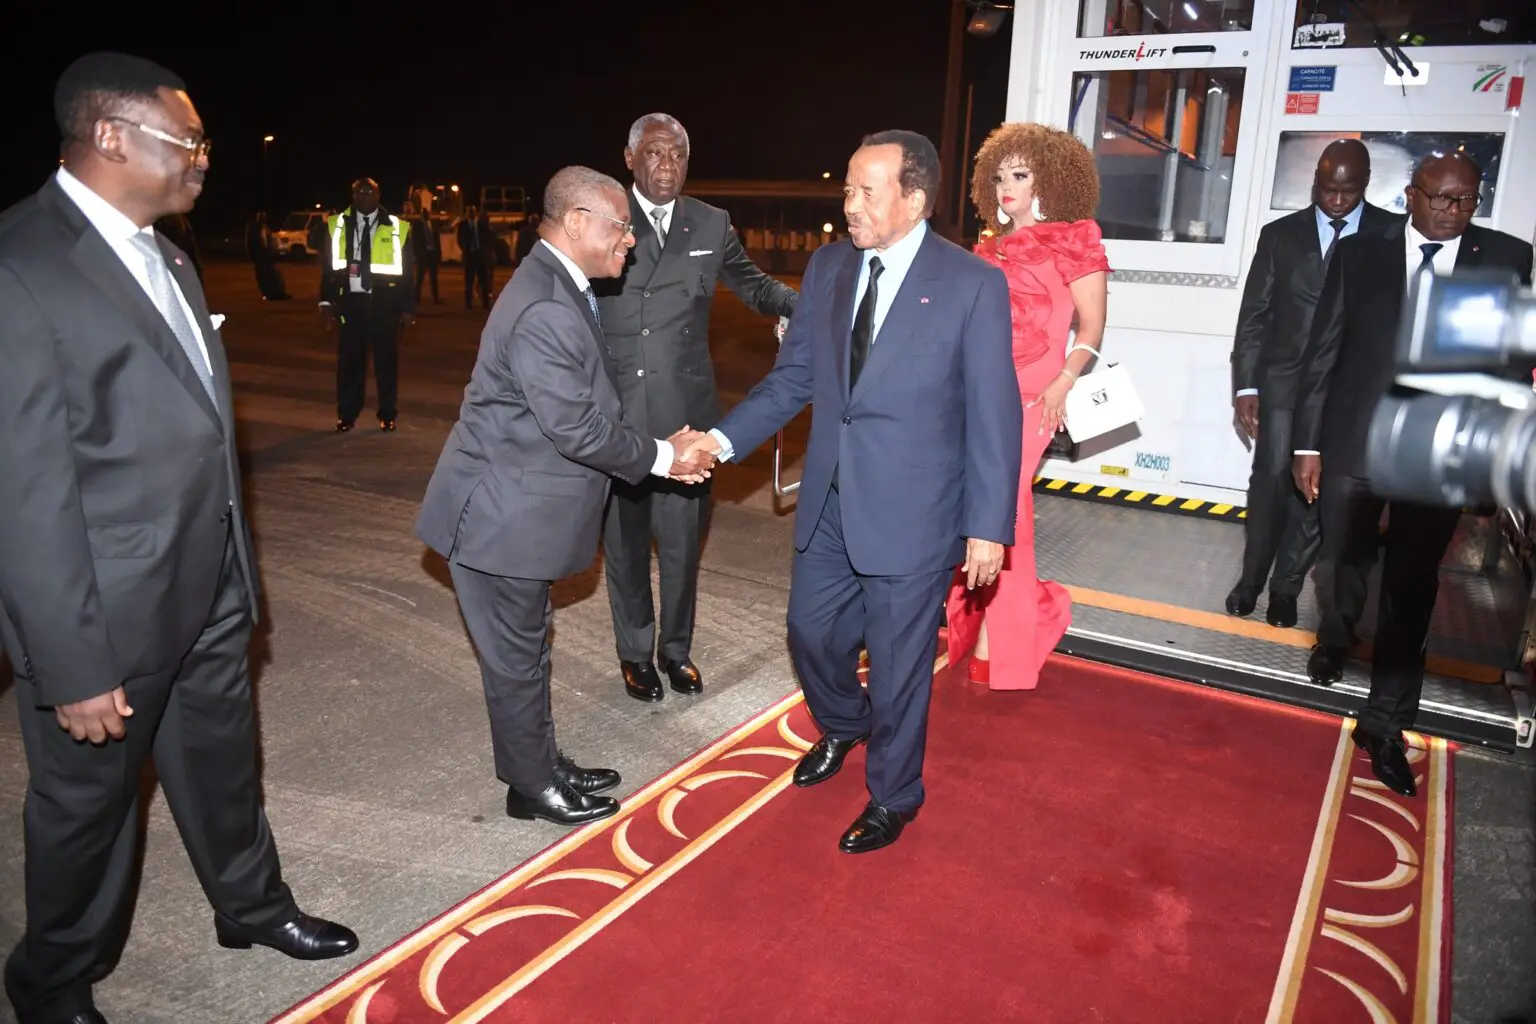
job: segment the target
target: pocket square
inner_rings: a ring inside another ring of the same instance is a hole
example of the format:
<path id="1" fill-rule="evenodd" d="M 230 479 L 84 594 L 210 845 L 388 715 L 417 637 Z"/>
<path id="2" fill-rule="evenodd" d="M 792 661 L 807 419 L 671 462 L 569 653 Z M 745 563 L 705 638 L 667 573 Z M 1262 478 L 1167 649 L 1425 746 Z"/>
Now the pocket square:
<path id="1" fill-rule="evenodd" d="M 226 321 L 226 316 L 222 314 L 210 314 L 210 320 L 212 329 L 216 331 L 220 329 L 222 324 Z"/>
<path id="2" fill-rule="evenodd" d="M 689 257 L 694 257 L 713 254 L 713 250 L 693 250 L 689 252 Z"/>

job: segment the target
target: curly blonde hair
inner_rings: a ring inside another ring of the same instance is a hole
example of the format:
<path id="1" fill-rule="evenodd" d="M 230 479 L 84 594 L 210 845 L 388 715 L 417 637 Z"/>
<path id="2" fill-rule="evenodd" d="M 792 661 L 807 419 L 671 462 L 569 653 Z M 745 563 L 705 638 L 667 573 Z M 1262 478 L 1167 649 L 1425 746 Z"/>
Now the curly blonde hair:
<path id="1" fill-rule="evenodd" d="M 1095 214 L 1099 193 L 1099 181 L 1092 154 L 1080 140 L 1068 132 L 1036 123 L 1006 123 L 991 131 L 976 155 L 971 191 L 971 197 L 980 218 L 991 232 L 1001 233 L 1004 229 L 997 218 L 996 180 L 1004 163 L 1013 158 L 1023 163 L 1033 175 L 1033 191 L 1045 220 L 1067 222 L 1091 219 Z"/>

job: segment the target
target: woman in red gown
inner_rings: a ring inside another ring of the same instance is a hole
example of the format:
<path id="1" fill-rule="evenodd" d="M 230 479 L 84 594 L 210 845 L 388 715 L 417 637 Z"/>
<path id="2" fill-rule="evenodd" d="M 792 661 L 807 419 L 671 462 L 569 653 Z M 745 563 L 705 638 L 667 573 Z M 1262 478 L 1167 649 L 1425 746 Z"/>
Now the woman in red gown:
<path id="1" fill-rule="evenodd" d="M 990 233 L 975 251 L 1005 271 L 1012 305 L 1013 353 L 1024 410 L 1023 462 L 1020 480 L 1015 542 L 994 585 L 968 590 L 958 576 L 947 603 L 948 649 L 953 664 L 972 651 L 969 676 L 996 689 L 1034 689 L 1044 662 L 1071 623 L 1071 598 L 1062 585 L 1036 578 L 1032 481 L 1048 443 L 1062 424 L 1067 392 L 1096 356 L 1104 328 L 1109 268 L 1094 215 L 1100 187 L 1091 152 L 1072 134 L 1037 124 L 1004 124 L 990 134 L 977 155 L 971 196 Z"/>

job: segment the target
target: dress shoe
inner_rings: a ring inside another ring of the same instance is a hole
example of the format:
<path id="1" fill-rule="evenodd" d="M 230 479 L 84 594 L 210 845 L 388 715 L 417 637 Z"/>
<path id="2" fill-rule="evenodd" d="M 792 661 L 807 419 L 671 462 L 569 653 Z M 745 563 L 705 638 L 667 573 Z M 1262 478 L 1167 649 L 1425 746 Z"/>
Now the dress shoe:
<path id="1" fill-rule="evenodd" d="M 379 428 L 381 432 L 396 432 L 396 419 L 379 419 Z"/>
<path id="2" fill-rule="evenodd" d="M 1373 772 L 1380 781 L 1393 791 L 1405 796 L 1412 797 L 1416 795 L 1416 785 L 1411 767 L 1406 758 L 1405 745 L 1401 737 L 1388 738 L 1367 731 L 1356 725 L 1352 732 L 1351 737 L 1356 746 L 1366 751 L 1370 757 Z"/>
<path id="3" fill-rule="evenodd" d="M 668 676 L 672 690 L 689 695 L 701 693 L 703 689 L 702 677 L 696 666 L 687 658 L 675 662 L 665 658 L 659 658 L 660 669 Z"/>
<path id="4" fill-rule="evenodd" d="M 900 837 L 905 825 L 915 818 L 916 812 L 898 812 L 870 802 L 842 837 L 838 846 L 843 852 L 855 854 L 869 852 L 891 845 Z"/>
<path id="5" fill-rule="evenodd" d="M 1228 614 L 1242 618 L 1251 615 L 1257 606 L 1258 590 L 1239 585 L 1230 592 L 1225 601 L 1225 607 Z"/>
<path id="6" fill-rule="evenodd" d="M 67 1024 L 107 1024 L 106 1018 L 97 1010 L 93 1008 L 75 1014 L 67 1019 Z"/>
<path id="7" fill-rule="evenodd" d="M 1313 647 L 1307 663 L 1307 674 L 1312 681 L 1320 685 L 1328 686 L 1342 679 L 1345 660 L 1348 653 L 1346 649 L 1326 646 L 1321 643 Z"/>
<path id="8" fill-rule="evenodd" d="M 849 739 L 841 739 L 825 736 L 818 740 L 801 759 L 794 770 L 793 781 L 799 787 L 808 787 L 825 781 L 835 775 L 840 770 L 847 755 L 853 748 L 867 739 L 867 735 Z"/>
<path id="9" fill-rule="evenodd" d="M 300 913 L 287 923 L 263 929 L 254 929 L 238 925 L 222 915 L 216 915 L 215 921 L 217 942 L 220 946 L 231 949 L 249 949 L 253 945 L 267 946 L 297 960 L 323 960 L 349 955 L 358 948 L 358 936 L 342 925 Z"/>
<path id="10" fill-rule="evenodd" d="M 649 662 L 637 662 L 621 661 L 621 669 L 626 690 L 631 697 L 646 702 L 657 702 L 663 699 L 664 693 L 661 681 L 654 665 Z"/>
<path id="11" fill-rule="evenodd" d="M 508 787 L 506 809 L 508 816 L 520 820 L 542 820 L 566 826 L 580 825 L 610 817 L 619 810 L 618 802 L 609 797 L 595 796 L 579 792 L 563 781 L 556 779 L 535 796 L 526 796 L 514 788 Z"/>
<path id="12" fill-rule="evenodd" d="M 593 795 L 615 788 L 622 783 L 621 775 L 615 770 L 604 768 L 582 768 L 562 753 L 557 756 L 557 763 L 554 770 L 554 777 L 579 793 Z"/>
<path id="13" fill-rule="evenodd" d="M 335 431 L 338 433 L 345 433 L 350 431 L 353 429 L 354 423 L 350 421 L 344 421 L 338 420 L 335 427 Z"/>
<path id="14" fill-rule="evenodd" d="M 1270 594 L 1266 612 L 1266 622 L 1273 627 L 1288 629 L 1296 626 L 1298 619 L 1297 597 L 1287 596 Z"/>

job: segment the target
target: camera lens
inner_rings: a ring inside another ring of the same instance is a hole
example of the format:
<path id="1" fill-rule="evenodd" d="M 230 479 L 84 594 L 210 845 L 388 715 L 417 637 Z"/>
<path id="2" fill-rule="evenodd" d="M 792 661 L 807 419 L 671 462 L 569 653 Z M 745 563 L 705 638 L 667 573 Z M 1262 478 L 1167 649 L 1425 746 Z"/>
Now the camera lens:
<path id="1" fill-rule="evenodd" d="M 1461 507 L 1496 501 L 1495 490 L 1514 482 L 1511 474 L 1524 471 L 1525 455 L 1512 452 L 1513 434 L 1529 431 L 1509 431 L 1516 413 L 1494 402 L 1471 397 L 1422 394 L 1407 398 L 1390 394 L 1380 402 L 1372 419 L 1367 450 L 1367 463 L 1373 490 L 1383 496 L 1427 505 Z M 1494 481 L 1496 460 L 1503 462 L 1505 480 Z"/>

